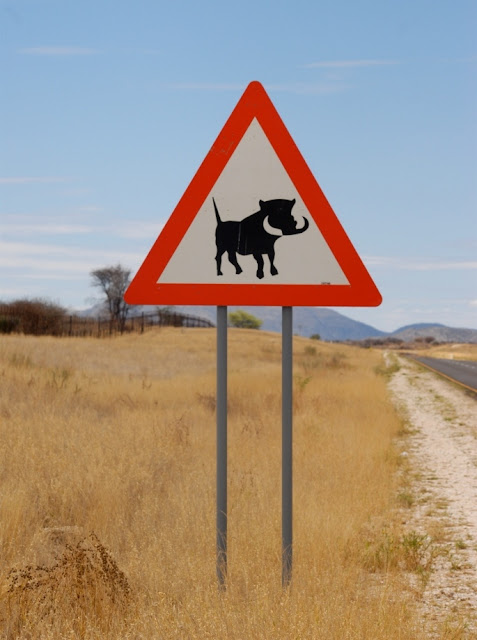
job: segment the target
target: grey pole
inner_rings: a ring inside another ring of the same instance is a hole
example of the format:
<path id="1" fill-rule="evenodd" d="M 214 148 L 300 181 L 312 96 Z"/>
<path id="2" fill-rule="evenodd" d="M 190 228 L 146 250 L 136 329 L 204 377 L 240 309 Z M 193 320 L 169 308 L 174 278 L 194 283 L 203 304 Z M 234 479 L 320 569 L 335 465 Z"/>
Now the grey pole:
<path id="1" fill-rule="evenodd" d="M 293 320 L 293 312 L 292 307 L 282 307 L 282 586 L 286 587 L 290 584 L 292 573 L 292 545 L 293 541 L 292 518 L 292 383 L 292 370 L 293 358 L 292 354 Z"/>
<path id="2" fill-rule="evenodd" d="M 217 486 L 216 490 L 217 508 L 216 515 L 217 537 L 217 551 L 216 568 L 219 589 L 225 589 L 225 582 L 227 571 L 227 306 L 217 306 L 217 375 L 216 398 L 217 444 L 217 474 L 216 478 Z"/>

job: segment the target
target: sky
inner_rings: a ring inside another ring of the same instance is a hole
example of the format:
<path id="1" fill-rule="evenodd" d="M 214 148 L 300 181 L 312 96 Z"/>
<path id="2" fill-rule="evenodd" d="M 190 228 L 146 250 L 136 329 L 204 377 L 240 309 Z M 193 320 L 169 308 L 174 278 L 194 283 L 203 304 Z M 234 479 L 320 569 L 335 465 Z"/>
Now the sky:
<path id="1" fill-rule="evenodd" d="M 382 305 L 375 308 L 335 308 L 343 314 L 387 331 L 415 322 L 437 322 L 451 326 L 477 328 L 477 3 L 473 0 L 321 0 L 242 0 L 238 2 L 211 0 L 0 0 L 0 301 L 42 297 L 78 310 L 92 305 L 99 295 L 91 285 L 90 270 L 120 263 L 135 273 L 180 199 L 249 82 L 260 80 L 383 297 Z"/>

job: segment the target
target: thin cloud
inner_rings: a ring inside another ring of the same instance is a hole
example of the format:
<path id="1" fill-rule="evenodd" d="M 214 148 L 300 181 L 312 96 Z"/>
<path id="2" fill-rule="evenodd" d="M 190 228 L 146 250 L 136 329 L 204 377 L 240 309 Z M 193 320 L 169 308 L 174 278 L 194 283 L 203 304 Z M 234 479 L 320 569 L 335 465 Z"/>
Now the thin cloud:
<path id="1" fill-rule="evenodd" d="M 27 290 L 23 290 L 19 291 L 18 288 L 0 288 L 0 296 L 5 297 L 10 297 L 23 295 L 27 294 Z"/>
<path id="2" fill-rule="evenodd" d="M 101 255 L 107 260 L 111 260 L 118 259 L 118 252 L 112 251 L 106 251 L 100 248 L 96 249 L 85 249 L 81 247 L 76 247 L 46 244 L 22 242 L 8 242 L 0 241 L 0 256 L 6 255 L 10 255 L 15 257 L 21 255 L 45 255 L 51 257 L 58 255 L 64 255 L 74 257 L 81 257 L 96 258 Z M 130 259 L 137 258 L 136 254 L 127 254 Z M 122 251 L 121 256 L 126 255 Z"/>
<path id="3" fill-rule="evenodd" d="M 332 82 L 328 83 L 299 83 L 268 85 L 266 88 L 271 91 L 299 94 L 319 94 L 323 95 L 341 92 L 350 89 L 352 85 L 336 82 Z"/>
<path id="4" fill-rule="evenodd" d="M 48 223 L 42 224 L 10 224 L 0 224 L 0 231 L 5 234 L 37 234 L 60 235 L 69 235 L 89 233 L 93 232 L 94 228 L 90 226 L 79 225 L 55 224 Z"/>
<path id="5" fill-rule="evenodd" d="M 63 273 L 50 271 L 40 272 L 35 270 L 35 272 L 21 273 L 14 276 L 18 281 L 25 280 L 31 281 L 34 280 L 42 280 L 47 279 L 51 280 L 66 281 L 77 280 L 79 281 L 84 280 L 84 271 L 79 271 L 76 273 Z M 27 292 L 31 294 L 31 291 Z"/>
<path id="6" fill-rule="evenodd" d="M 165 85 L 167 88 L 179 90 L 192 90 L 215 91 L 232 91 L 243 90 L 247 85 L 243 83 L 203 83 L 191 82 L 189 83 L 176 83 Z"/>
<path id="7" fill-rule="evenodd" d="M 52 176 L 35 177 L 27 176 L 22 176 L 20 177 L 0 177 L 0 184 L 6 185 L 8 184 L 12 185 L 27 184 L 40 184 L 59 183 L 66 182 L 69 180 L 67 178 Z"/>
<path id="8" fill-rule="evenodd" d="M 103 264 L 90 260 L 86 260 L 82 261 L 77 259 L 72 259 L 54 260 L 43 257 L 27 256 L 0 256 L 0 266 L 4 269 L 10 269 L 33 270 L 36 274 L 40 271 L 63 273 L 81 273 L 86 274 L 97 264 Z"/>
<path id="9" fill-rule="evenodd" d="M 135 221 L 135 222 L 121 224 L 111 231 L 113 234 L 122 238 L 139 239 L 155 239 L 159 234 L 161 232 L 164 225 L 163 223 L 143 223 Z"/>
<path id="10" fill-rule="evenodd" d="M 48 56 L 88 56 L 100 54 L 100 50 L 90 48 L 69 46 L 41 46 L 37 47 L 25 48 L 18 50 L 18 53 L 27 55 Z"/>
<path id="11" fill-rule="evenodd" d="M 285 83 L 283 84 L 266 84 L 265 88 L 270 91 L 285 92 L 299 94 L 327 94 L 334 93 L 346 90 L 351 87 L 342 83 Z M 247 84 L 233 83 L 176 83 L 174 84 L 166 85 L 167 88 L 177 90 L 210 91 L 243 91 Z"/>
<path id="12" fill-rule="evenodd" d="M 141 49 L 137 51 L 140 52 L 138 53 L 145 55 L 150 55 L 154 56 L 159 55 L 163 55 L 164 52 L 162 50 L 158 49 Z"/>
<path id="13" fill-rule="evenodd" d="M 354 68 L 359 68 L 394 65 L 401 64 L 396 60 L 365 59 L 360 59 L 358 60 L 347 60 L 325 61 L 320 61 L 309 63 L 302 66 L 305 68 L 324 68 L 331 69 Z"/>
<path id="14" fill-rule="evenodd" d="M 92 255 L 96 253 L 101 253 L 101 251 L 87 250 L 83 250 L 82 248 L 57 245 L 22 242 L 4 242 L 0 241 L 0 256 L 10 256 L 17 258 L 28 255 L 45 255 L 49 256 L 68 255 L 72 257 L 88 255 Z"/>
<path id="15" fill-rule="evenodd" d="M 471 260 L 458 260 L 454 261 L 430 259 L 401 258 L 377 256 L 372 256 L 365 259 L 366 263 L 374 267 L 387 267 L 400 270 L 419 271 L 434 271 L 457 270 L 477 270 L 477 261 Z"/>
<path id="16" fill-rule="evenodd" d="M 17 242 L 0 242 L 0 268 L 19 269 L 32 269 L 36 272 L 44 271 L 60 273 L 87 273 L 93 268 L 106 262 L 112 262 L 124 261 L 133 264 L 140 264 L 145 256 L 139 254 L 113 251 L 106 251 L 102 249 L 86 249 L 79 247 L 60 246 L 44 244 Z"/>
<path id="17" fill-rule="evenodd" d="M 17 237 L 29 235 L 56 236 L 93 234 L 100 235 L 107 234 L 111 236 L 136 240 L 143 239 L 155 239 L 159 234 L 164 226 L 163 222 L 142 222 L 137 220 L 129 222 L 120 222 L 113 225 L 97 224 L 80 224 L 64 223 L 59 220 L 47 219 L 43 222 L 29 221 L 30 216 L 25 216 L 26 220 L 19 222 L 15 220 L 18 216 L 9 215 L 4 223 L 0 222 L 0 232 L 5 236 L 10 236 L 14 242 Z M 47 248 L 47 251 L 62 251 L 61 247 L 52 246 Z M 24 243 L 18 243 L 18 248 L 22 249 Z M 93 211 L 102 210 L 94 208 Z M 12 241 L 8 244 L 12 247 Z M 92 211 L 87 207 L 88 212 Z"/>
<path id="18" fill-rule="evenodd" d="M 87 205 L 85 206 L 79 207 L 78 211 L 85 213 L 99 213 L 103 211 L 103 207 L 101 207 L 97 205 Z"/>

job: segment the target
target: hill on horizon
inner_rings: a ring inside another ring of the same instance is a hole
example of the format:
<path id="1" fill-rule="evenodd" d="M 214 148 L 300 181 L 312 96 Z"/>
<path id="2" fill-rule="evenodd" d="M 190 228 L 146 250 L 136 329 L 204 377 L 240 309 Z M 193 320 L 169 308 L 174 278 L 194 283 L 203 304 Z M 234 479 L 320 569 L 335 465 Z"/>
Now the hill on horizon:
<path id="1" fill-rule="evenodd" d="M 438 323 L 416 323 L 418 324 L 404 326 L 393 332 L 388 336 L 403 340 L 406 342 L 412 341 L 417 338 L 432 337 L 438 342 L 473 343 L 477 343 L 477 330 L 474 329 L 449 327 Z"/>
<path id="2" fill-rule="evenodd" d="M 294 307 L 294 333 L 306 337 L 319 333 L 321 340 L 330 341 L 363 340 L 367 338 L 392 337 L 407 341 L 411 341 L 418 337 L 432 336 L 436 341 L 445 342 L 462 342 L 477 343 L 477 329 L 449 327 L 439 323 L 417 323 L 401 327 L 392 332 L 385 332 L 365 323 L 354 320 L 336 311 L 326 308 L 302 307 Z M 231 306 L 228 311 L 241 309 L 263 320 L 262 330 L 281 332 L 281 309 L 276 307 Z M 216 306 L 175 306 L 174 309 L 181 313 L 206 318 L 212 322 L 216 323 Z M 138 306 L 133 308 L 131 315 L 137 315 L 151 313 L 155 307 L 147 306 Z M 91 316 L 96 316 L 100 314 L 101 304 L 97 304 L 91 308 L 80 312 L 80 315 Z"/>

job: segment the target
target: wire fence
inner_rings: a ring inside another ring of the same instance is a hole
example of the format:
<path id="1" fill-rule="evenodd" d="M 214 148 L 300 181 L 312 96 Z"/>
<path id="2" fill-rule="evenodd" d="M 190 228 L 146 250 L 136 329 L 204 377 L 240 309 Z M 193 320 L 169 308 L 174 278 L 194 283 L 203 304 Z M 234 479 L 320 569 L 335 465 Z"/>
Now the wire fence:
<path id="1" fill-rule="evenodd" d="M 208 328 L 216 326 L 210 321 L 202 317 L 174 312 L 164 312 L 159 311 L 128 317 L 122 321 L 112 320 L 102 317 L 95 318 L 87 317 L 70 316 L 64 319 L 62 335 L 73 336 L 91 336 L 103 337 L 119 333 L 143 333 L 147 330 L 156 327 Z"/>
<path id="2" fill-rule="evenodd" d="M 0 333 L 21 333 L 33 335 L 47 335 L 77 337 L 104 337 L 132 332 L 143 333 L 147 330 L 156 327 L 206 328 L 216 326 L 206 318 L 172 311 L 159 309 L 153 312 L 129 316 L 124 319 L 112 319 L 101 316 L 95 318 L 61 313 L 50 313 L 46 315 L 39 313 L 19 314 L 17 310 L 8 305 L 0 305 Z"/>

